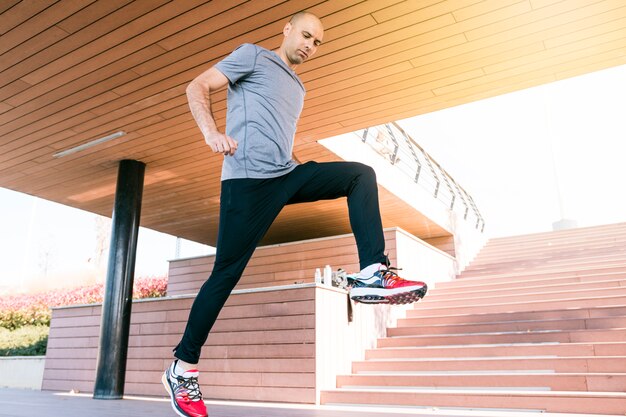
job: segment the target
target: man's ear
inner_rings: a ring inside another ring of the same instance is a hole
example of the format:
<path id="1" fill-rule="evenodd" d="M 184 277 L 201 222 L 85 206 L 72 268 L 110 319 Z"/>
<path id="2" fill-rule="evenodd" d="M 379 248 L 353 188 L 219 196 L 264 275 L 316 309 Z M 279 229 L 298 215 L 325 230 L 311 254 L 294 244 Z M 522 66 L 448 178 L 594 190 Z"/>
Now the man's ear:
<path id="1" fill-rule="evenodd" d="M 292 25 L 289 21 L 285 26 L 283 30 L 283 32 L 284 36 L 288 36 L 292 28 Z"/>

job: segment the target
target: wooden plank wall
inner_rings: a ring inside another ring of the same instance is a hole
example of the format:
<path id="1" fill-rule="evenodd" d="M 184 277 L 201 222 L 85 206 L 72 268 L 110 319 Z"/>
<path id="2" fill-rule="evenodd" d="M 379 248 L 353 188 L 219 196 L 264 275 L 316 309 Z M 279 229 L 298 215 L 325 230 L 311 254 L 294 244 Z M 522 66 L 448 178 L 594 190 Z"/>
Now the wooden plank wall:
<path id="1" fill-rule="evenodd" d="M 344 293 L 322 302 L 317 299 L 323 293 L 335 293 L 337 289 L 317 288 L 312 284 L 314 268 L 329 264 L 352 271 L 358 270 L 358 256 L 353 234 L 258 248 L 245 275 L 222 311 L 203 349 L 199 367 L 201 374 L 200 381 L 207 399 L 308 403 L 316 403 L 316 388 L 329 382 L 343 368 L 333 353 L 332 344 L 343 340 L 344 355 L 360 354 L 362 344 L 382 336 L 371 332 L 385 329 L 380 320 L 390 314 L 373 317 L 360 314 L 355 320 L 364 321 L 369 333 L 354 325 L 348 330 L 346 297 Z M 130 395 L 165 396 L 160 380 L 161 374 L 173 358 L 172 349 L 180 341 L 196 291 L 211 271 L 213 256 L 173 262 L 170 278 L 173 288 L 168 289 L 168 298 L 134 301 L 132 310 L 125 392 Z M 54 308 L 50 332 L 42 390 L 93 392 L 100 327 L 101 305 Z M 395 265 L 400 249 L 397 245 L 407 233 L 395 227 L 384 231 L 391 262 Z M 292 281 L 284 278 L 293 275 L 308 283 L 284 286 L 278 284 Z M 339 330 L 342 336 L 328 339 Z"/>
<path id="2" fill-rule="evenodd" d="M 450 235 L 451 236 L 446 236 L 434 238 L 429 238 L 423 239 L 425 242 L 449 254 L 455 258 L 455 249 L 454 236 Z"/>
<path id="3" fill-rule="evenodd" d="M 311 284 L 295 288 L 236 293 L 229 299 L 203 349 L 199 368 L 201 372 L 200 382 L 208 399 L 250 400 L 307 403 L 315 403 L 315 288 Z M 125 394 L 165 396 L 160 380 L 162 372 L 172 359 L 172 349 L 181 339 L 193 297 L 178 297 L 134 302 L 131 321 Z M 101 311 L 100 305 L 54 309 L 51 326 L 42 390 L 93 392 Z"/>
<path id="4" fill-rule="evenodd" d="M 236 288 L 241 289 L 314 282 L 314 275 L 316 267 L 322 269 L 327 263 L 335 269 L 340 267 L 349 272 L 355 272 L 359 270 L 357 247 L 353 234 L 327 238 L 315 239 L 291 243 L 266 246 L 257 248 Z M 168 281 L 168 295 L 172 296 L 186 294 L 195 294 L 210 274 L 213 267 L 215 256 L 207 256 L 190 259 L 180 260 L 170 262 Z M 395 240 L 396 228 L 385 229 L 386 248 L 392 264 L 396 261 L 396 244 Z"/>

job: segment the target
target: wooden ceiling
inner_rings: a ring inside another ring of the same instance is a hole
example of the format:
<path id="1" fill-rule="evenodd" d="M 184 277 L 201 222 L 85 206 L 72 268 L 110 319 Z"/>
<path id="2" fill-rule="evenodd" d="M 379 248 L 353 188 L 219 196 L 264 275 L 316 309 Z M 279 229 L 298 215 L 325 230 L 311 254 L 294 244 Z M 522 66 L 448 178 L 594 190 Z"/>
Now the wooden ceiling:
<path id="1" fill-rule="evenodd" d="M 210 153 L 188 111 L 184 91 L 188 82 L 242 43 L 253 42 L 273 50 L 280 45 L 283 23 L 297 10 L 308 9 L 321 17 L 326 29 L 323 43 L 315 57 L 297 69 L 308 91 L 296 139 L 295 154 L 300 161 L 338 159 L 315 141 L 331 136 L 626 63 L 626 2 L 622 0 L 377 0 L 219 1 L 191 0 L 33 0 L 27 1 L 1 0 L 0 9 L 0 186 L 105 215 L 111 216 L 118 160 L 135 158 L 147 164 L 141 225 L 200 242 L 215 243 L 222 157 Z M 286 208 L 266 238 L 267 243 L 344 233 L 349 230 L 345 201 L 331 201 Z M 399 226 L 425 238 L 448 233 L 381 188 L 381 203 L 385 226 Z M 128 132 L 126 136 L 62 158 L 53 158 L 53 154 L 120 130 Z M 225 123 L 225 91 L 215 94 L 213 112 L 221 129 Z"/>

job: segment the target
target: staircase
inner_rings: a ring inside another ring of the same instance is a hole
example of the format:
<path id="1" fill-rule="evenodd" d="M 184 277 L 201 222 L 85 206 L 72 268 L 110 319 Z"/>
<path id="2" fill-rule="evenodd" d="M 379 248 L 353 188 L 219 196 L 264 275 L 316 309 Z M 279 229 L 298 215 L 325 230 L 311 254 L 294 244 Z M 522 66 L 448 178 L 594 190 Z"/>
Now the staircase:
<path id="1" fill-rule="evenodd" d="M 375 405 L 391 407 L 408 407 L 413 410 L 436 408 L 525 411 L 622 415 L 626 413 L 626 224 L 620 224 L 494 239 L 487 244 L 468 269 L 452 282 L 440 283 L 393 328 L 387 329 L 387 337 L 379 340 L 376 349 L 368 350 L 363 361 L 353 363 L 352 374 L 337 377 L 337 389 L 321 392 L 321 403 L 336 405 Z"/>

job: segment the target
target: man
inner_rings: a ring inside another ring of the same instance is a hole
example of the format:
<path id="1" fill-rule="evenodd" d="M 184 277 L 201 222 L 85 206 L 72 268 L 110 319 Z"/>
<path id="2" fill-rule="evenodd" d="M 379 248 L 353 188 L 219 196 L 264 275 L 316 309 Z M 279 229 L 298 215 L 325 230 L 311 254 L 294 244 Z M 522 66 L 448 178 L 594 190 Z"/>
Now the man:
<path id="1" fill-rule="evenodd" d="M 305 90 L 294 69 L 314 54 L 322 42 L 323 28 L 321 21 L 311 13 L 299 12 L 284 27 L 282 44 L 276 52 L 251 44 L 241 45 L 226 58 L 193 80 L 186 90 L 191 111 L 212 152 L 224 154 L 221 189 L 220 214 L 215 263 L 211 275 L 201 288 L 193 304 L 182 340 L 174 350 L 175 360 L 164 373 L 162 381 L 171 397 L 173 409 L 181 416 L 202 417 L 207 415 L 198 384 L 197 365 L 201 349 L 220 311 L 238 280 L 257 245 L 281 210 L 285 205 L 347 196 L 350 220 L 357 244 L 361 271 L 352 282 L 351 296 L 355 301 L 395 303 L 416 301 L 425 295 L 425 283 L 404 280 L 389 270 L 389 262 L 384 253 L 384 239 L 379 210 L 376 178 L 373 170 L 366 165 L 350 162 L 314 163 L 297 164 L 292 158 L 293 141 L 297 123 L 302 109 Z M 211 92 L 227 85 L 228 89 L 226 135 L 218 131 L 210 109 Z"/>

